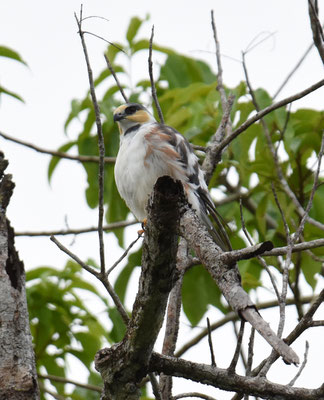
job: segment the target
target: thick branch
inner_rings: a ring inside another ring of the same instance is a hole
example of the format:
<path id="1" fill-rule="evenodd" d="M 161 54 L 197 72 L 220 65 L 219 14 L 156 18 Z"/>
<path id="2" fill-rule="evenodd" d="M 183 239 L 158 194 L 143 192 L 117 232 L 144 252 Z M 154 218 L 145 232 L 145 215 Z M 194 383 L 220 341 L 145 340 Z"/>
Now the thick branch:
<path id="1" fill-rule="evenodd" d="M 148 209 L 148 215 L 143 246 L 142 269 L 137 296 L 134 304 L 132 317 L 123 341 L 108 349 L 104 349 L 97 353 L 96 360 L 96 367 L 102 375 L 105 384 L 105 388 L 102 399 L 124 399 L 130 400 L 139 398 L 139 382 L 147 373 L 152 350 L 163 321 L 169 293 L 175 280 L 177 241 L 177 228 L 179 221 L 179 198 L 183 198 L 183 189 L 181 184 L 168 177 L 158 178 Z"/>
<path id="2" fill-rule="evenodd" d="M 217 284 L 232 309 L 251 324 L 279 354 L 283 357 L 286 362 L 297 364 L 299 360 L 295 352 L 280 339 L 276 335 L 270 328 L 268 324 L 262 319 L 256 310 L 255 306 L 247 294 L 242 287 L 239 272 L 235 260 L 231 260 L 227 258 L 226 263 L 223 262 L 220 250 L 208 234 L 206 229 L 202 226 L 197 216 L 191 209 L 187 208 L 181 217 L 180 228 L 181 235 L 185 237 L 190 247 L 194 249 L 199 258 Z"/>
<path id="3" fill-rule="evenodd" d="M 224 369 L 218 368 L 203 364 L 194 363 L 181 359 L 154 354 L 153 353 L 150 365 L 152 371 L 162 372 L 169 375 L 180 377 L 219 388 L 223 390 L 247 394 L 260 397 L 265 399 L 280 400 L 308 400 L 321 399 L 324 395 L 324 387 L 316 389 L 294 388 L 287 385 L 276 384 L 264 378 L 256 377 L 248 377 L 230 373 Z"/>

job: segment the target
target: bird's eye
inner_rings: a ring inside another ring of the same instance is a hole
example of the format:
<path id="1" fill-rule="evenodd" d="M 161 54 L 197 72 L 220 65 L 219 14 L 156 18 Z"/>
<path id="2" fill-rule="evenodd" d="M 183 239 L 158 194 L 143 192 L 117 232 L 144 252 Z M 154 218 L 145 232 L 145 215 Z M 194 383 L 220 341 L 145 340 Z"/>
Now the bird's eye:
<path id="1" fill-rule="evenodd" d="M 138 109 L 138 107 L 136 106 L 130 106 L 126 108 L 125 113 L 128 115 L 134 114 Z"/>

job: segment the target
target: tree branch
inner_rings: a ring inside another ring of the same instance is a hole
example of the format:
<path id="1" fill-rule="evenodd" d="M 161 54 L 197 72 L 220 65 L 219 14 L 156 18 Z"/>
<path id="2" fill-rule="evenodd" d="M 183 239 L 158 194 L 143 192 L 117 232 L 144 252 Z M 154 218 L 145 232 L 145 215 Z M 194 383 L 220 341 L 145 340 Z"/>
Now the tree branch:
<path id="1" fill-rule="evenodd" d="M 76 235 L 85 233 L 98 232 L 98 227 L 88 227 L 90 228 L 72 229 L 68 229 L 53 231 L 40 231 L 28 232 L 30 231 L 15 232 L 15 236 L 29 236 L 33 237 L 40 236 L 55 236 Z M 119 221 L 121 222 L 116 222 L 103 226 L 103 231 L 110 231 L 121 228 L 127 227 L 138 223 L 138 221 Z"/>
<path id="2" fill-rule="evenodd" d="M 98 139 L 99 155 L 99 171 L 98 175 L 99 193 L 99 202 L 98 225 L 99 249 L 101 270 L 101 274 L 104 275 L 105 271 L 105 255 L 104 251 L 103 230 L 104 204 L 104 169 L 105 147 L 100 114 L 100 110 L 95 91 L 94 84 L 93 75 L 91 67 L 87 49 L 82 28 L 82 6 L 81 4 L 80 15 L 79 20 L 75 13 L 75 17 L 77 22 L 78 28 L 86 63 L 87 67 L 90 88 L 90 92 L 95 113 Z"/>
<path id="3" fill-rule="evenodd" d="M 313 389 L 295 388 L 280 384 L 274 383 L 264 378 L 258 377 L 248 377 L 229 373 L 227 370 L 210 366 L 205 364 L 200 364 L 177 358 L 164 356 L 153 353 L 150 364 L 150 370 L 175 376 L 187 379 L 212 386 L 223 390 L 249 394 L 249 395 L 256 396 L 266 399 L 270 398 L 274 400 L 312 400 L 321 398 L 324 394 L 324 387 Z"/>
<path id="4" fill-rule="evenodd" d="M 201 332 L 192 339 L 183 345 L 175 354 L 176 357 L 180 357 L 188 350 L 193 347 L 197 344 L 204 338 L 208 335 L 208 329 L 204 328 Z M 235 312 L 231 311 L 226 314 L 223 318 L 218 321 L 211 324 L 211 332 L 219 328 L 229 322 L 238 320 L 239 316 Z M 278 300 L 273 300 L 268 302 L 262 303 L 257 303 L 255 307 L 259 310 L 271 308 L 278 306 Z M 301 304 L 308 304 L 315 298 L 312 296 L 305 296 L 300 299 Z M 295 299 L 291 298 L 286 300 L 286 306 L 295 305 Z"/>
<path id="5" fill-rule="evenodd" d="M 323 79 L 304 90 L 296 94 L 286 98 L 282 100 L 267 107 L 249 118 L 229 136 L 225 138 L 219 146 L 217 150 L 219 153 L 234 140 L 237 136 L 243 132 L 250 126 L 259 120 L 266 115 L 275 110 L 304 97 L 318 89 L 324 85 L 324 79 Z"/>
<path id="6" fill-rule="evenodd" d="M 169 293 L 175 281 L 177 242 L 177 228 L 179 221 L 179 201 L 184 201 L 183 188 L 181 182 L 175 182 L 169 177 L 161 177 L 156 183 L 148 207 L 148 214 L 143 245 L 142 268 L 138 291 L 133 309 L 132 318 L 129 324 L 123 341 L 107 349 L 103 349 L 97 353 L 95 361 L 96 368 L 101 374 L 105 383 L 105 387 L 102 400 L 113 398 L 132 400 L 139 399 L 139 384 L 141 380 L 147 373 L 152 350 L 163 321 Z"/>
<path id="7" fill-rule="evenodd" d="M 152 27 L 150 40 L 149 43 L 149 52 L 148 65 L 151 88 L 152 97 L 158 113 L 161 125 L 165 123 L 163 115 L 157 96 L 156 90 L 153 73 L 153 67 L 152 56 L 153 46 L 154 28 L 154 24 Z"/>
<path id="8" fill-rule="evenodd" d="M 130 102 L 129 101 L 128 98 L 125 93 L 121 84 L 120 83 L 118 78 L 113 67 L 112 66 L 108 57 L 105 53 L 104 56 L 107 66 L 109 70 L 113 76 L 121 94 L 126 103 Z"/>
<path id="9" fill-rule="evenodd" d="M 323 64 L 324 64 L 324 36 L 322 27 L 320 22 L 318 18 L 318 10 L 317 1 L 313 0 L 308 0 L 309 8 L 309 15 L 313 38 L 314 43 L 317 49 Z"/>
<path id="10" fill-rule="evenodd" d="M 9 141 L 22 145 L 26 147 L 34 150 L 40 153 L 46 154 L 57 157 L 70 160 L 81 162 L 86 162 L 99 163 L 99 156 L 88 156 L 82 155 L 74 156 L 63 152 L 50 150 L 39 147 L 35 145 L 18 139 L 10 136 L 0 131 L 0 136 Z M 115 162 L 116 157 L 104 157 L 104 162 L 109 164 Z"/>
<path id="11" fill-rule="evenodd" d="M 227 262 L 225 263 L 220 255 L 220 250 L 208 234 L 206 229 L 201 224 L 197 216 L 193 210 L 188 208 L 183 211 L 180 223 L 180 230 L 181 234 L 187 241 L 190 247 L 194 250 L 201 261 L 217 284 L 232 309 L 238 313 L 243 318 L 248 321 L 283 358 L 286 362 L 291 363 L 298 364 L 299 360 L 294 351 L 286 345 L 286 343 L 279 339 L 257 312 L 255 307 L 248 295 L 241 286 L 240 277 L 237 266 L 234 261 L 229 258 L 227 252 Z"/>

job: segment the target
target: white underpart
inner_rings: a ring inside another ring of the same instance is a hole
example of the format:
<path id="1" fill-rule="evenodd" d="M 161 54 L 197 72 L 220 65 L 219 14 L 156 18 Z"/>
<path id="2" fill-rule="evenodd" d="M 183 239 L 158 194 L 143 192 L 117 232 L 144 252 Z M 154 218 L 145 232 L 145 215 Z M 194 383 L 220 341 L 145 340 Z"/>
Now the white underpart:
<path id="1" fill-rule="evenodd" d="M 166 147 L 173 148 L 167 141 L 152 140 L 148 142 L 145 136 L 154 126 L 154 122 L 140 125 L 139 129 L 126 135 L 121 136 L 120 148 L 115 165 L 115 178 L 117 187 L 121 197 L 125 199 L 127 205 L 134 214 L 138 220 L 142 221 L 147 216 L 146 207 L 149 197 L 158 178 L 162 176 L 167 175 L 184 183 L 188 182 L 187 173 L 179 161 L 169 157 L 161 150 Z M 199 213 L 200 204 L 196 194 L 194 185 L 189 184 L 189 188 L 187 191 L 188 200 Z M 196 156 L 192 153 L 188 159 L 188 165 L 193 165 L 196 160 Z M 147 157 L 148 147 L 151 147 L 152 151 Z"/>

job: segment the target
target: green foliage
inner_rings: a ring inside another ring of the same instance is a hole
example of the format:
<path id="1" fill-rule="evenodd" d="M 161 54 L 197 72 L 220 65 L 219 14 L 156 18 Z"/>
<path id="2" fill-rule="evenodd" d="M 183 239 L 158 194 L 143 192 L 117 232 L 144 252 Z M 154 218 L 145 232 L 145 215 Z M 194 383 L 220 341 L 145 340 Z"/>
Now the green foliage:
<path id="1" fill-rule="evenodd" d="M 0 46 L 0 57 L 2 57 L 16 61 L 23 64 L 23 65 L 27 66 L 26 62 L 25 62 L 19 54 L 19 53 L 12 49 L 5 46 Z M 20 101 L 24 102 L 24 101 L 21 96 L 16 93 L 11 91 L 12 90 L 7 89 L 1 85 L 0 86 L 0 98 L 2 93 L 3 94 L 4 94 L 14 98 Z"/>
<path id="2" fill-rule="evenodd" d="M 81 273 L 81 267 L 70 260 L 62 271 L 49 267 L 39 267 L 26 273 L 27 289 L 27 298 L 29 309 L 31 331 L 33 339 L 38 372 L 64 377 L 67 371 L 69 363 L 68 355 L 77 358 L 90 372 L 95 354 L 101 347 L 104 340 L 112 341 L 111 334 L 97 319 L 88 308 L 83 298 L 89 298 L 90 294 L 95 301 L 101 303 L 104 308 L 109 309 L 106 299 L 98 293 L 97 289 L 85 279 Z M 59 394 L 64 394 L 65 384 L 52 382 Z M 81 292 L 85 293 L 85 296 L 81 296 Z"/>
<path id="3" fill-rule="evenodd" d="M 44 366 L 47 372 L 62 376 L 66 371 L 57 360 L 65 360 L 66 354 L 74 354 L 88 369 L 103 337 L 113 342 L 121 340 L 126 329 L 115 308 L 106 307 L 113 326 L 109 333 L 97 322 L 75 293 L 77 285 L 68 272 L 78 276 L 79 272 L 73 263 L 69 263 L 63 273 L 46 268 L 30 272 L 36 275 L 34 283 L 28 290 L 35 347 L 39 368 Z M 294 206 L 281 187 L 271 152 L 266 141 L 262 124 L 258 121 L 234 140 L 223 154 L 223 160 L 213 175 L 209 186 L 212 191 L 215 187 L 226 195 L 240 190 L 247 193 L 243 209 L 243 216 L 247 230 L 255 241 L 272 240 L 275 246 L 284 246 L 286 242 L 282 218 L 274 199 L 271 188 L 273 182 L 284 214 L 292 233 L 301 221 Z M 155 74 L 157 92 L 166 123 L 178 130 L 194 144 L 206 146 L 219 125 L 222 115 L 220 96 L 217 90 L 217 79 L 212 67 L 201 61 L 179 54 L 172 49 L 154 44 L 154 50 L 164 55 L 165 60 Z M 324 127 L 324 112 L 305 109 L 290 112 L 284 107 L 267 115 L 265 119 L 273 145 L 277 149 L 283 174 L 302 205 L 306 206 L 313 183 L 314 154 L 318 152 Z M 185 274 L 183 286 L 183 309 L 192 326 L 196 326 L 211 305 L 226 314 L 227 308 L 221 303 L 221 293 L 202 266 L 192 268 Z M 68 130 L 72 121 L 84 121 L 76 139 L 63 145 L 59 150 L 68 151 L 75 145 L 80 155 L 98 155 L 98 148 L 94 112 L 88 91 L 85 98 L 71 101 L 71 110 L 64 127 Z M 117 87 L 109 71 L 103 70 L 96 79 L 94 84 L 103 93 L 99 101 L 103 122 L 103 131 L 107 156 L 116 156 L 118 150 L 119 132 L 112 118 L 113 109 L 121 103 Z M 130 75 L 129 65 L 138 53 L 148 52 L 149 40 L 137 38 L 145 20 L 135 17 L 130 20 L 125 42 L 107 46 L 107 54 L 118 76 L 124 78 Z M 106 165 L 104 195 L 107 222 L 125 220 L 129 212 L 117 191 L 114 179 L 112 165 Z M 247 94 L 246 84 L 242 82 L 233 88 L 225 88 L 227 94 L 232 93 L 236 96 L 231 115 L 233 129 L 238 128 L 255 109 Z M 219 206 L 218 211 L 227 222 L 232 222 L 231 240 L 234 248 L 241 248 L 246 246 L 241 233 L 241 216 L 239 202 L 235 200 Z M 313 290 L 316 285 L 321 264 L 308 254 L 295 255 L 291 259 Z M 243 285 L 246 290 L 254 290 L 262 285 L 262 268 L 257 259 L 239 262 Z M 141 250 L 130 255 L 115 283 L 115 290 L 124 303 L 130 279 L 134 270 L 141 262 Z M 83 163 L 88 184 L 85 194 L 89 207 L 94 208 L 98 206 L 98 166 L 93 163 Z M 144 102 L 150 94 L 150 84 L 147 79 L 134 84 L 133 89 L 127 89 L 130 100 Z M 319 220 L 324 221 L 324 189 L 321 185 L 315 195 L 311 216 Z M 264 108 L 273 103 L 270 95 L 263 89 L 256 89 L 255 95 L 260 107 Z M 304 234 L 306 241 L 322 237 L 322 232 L 306 223 Z M 75 389 L 73 399 L 91 398 L 84 389 Z M 49 166 L 50 179 L 60 160 L 54 157 Z M 123 229 L 115 232 L 121 246 L 123 245 Z M 295 269 L 291 269 L 291 283 L 298 279 Z M 324 255 L 324 249 L 318 249 L 313 252 L 320 257 Z M 92 287 L 84 288 L 94 293 L 105 302 Z M 82 325 L 87 330 L 78 332 L 75 328 Z M 277 260 L 273 258 L 270 263 L 278 268 Z M 62 384 L 57 384 L 57 390 L 62 392 Z M 74 346 L 76 342 L 82 347 L 81 351 Z M 78 278 L 79 285 L 87 283 Z M 55 350 L 47 352 L 51 344 Z M 231 177 L 236 176 L 237 184 Z"/>

